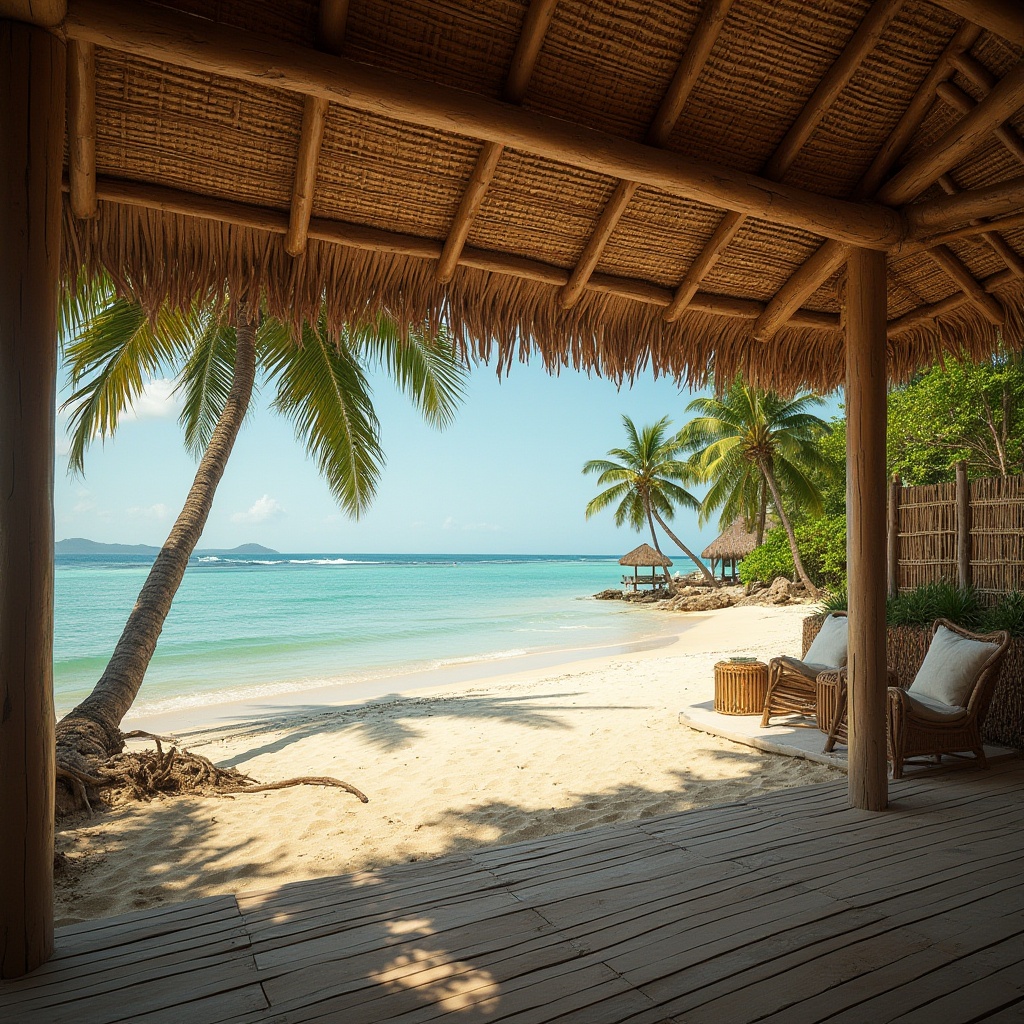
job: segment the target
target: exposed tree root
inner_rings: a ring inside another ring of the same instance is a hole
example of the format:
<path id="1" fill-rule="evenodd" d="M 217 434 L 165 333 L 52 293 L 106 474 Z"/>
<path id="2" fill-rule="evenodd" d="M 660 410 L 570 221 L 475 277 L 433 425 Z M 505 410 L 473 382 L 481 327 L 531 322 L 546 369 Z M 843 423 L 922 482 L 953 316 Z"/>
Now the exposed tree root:
<path id="1" fill-rule="evenodd" d="M 261 783 L 234 768 L 221 768 L 202 755 L 172 746 L 165 750 L 166 739 L 141 731 L 124 733 L 124 739 L 152 739 L 157 750 L 124 751 L 111 757 L 92 774 L 68 765 L 58 765 L 57 776 L 65 780 L 74 793 L 80 808 L 92 812 L 89 796 L 102 790 L 107 795 L 115 794 L 138 800 L 149 800 L 158 795 L 229 795 L 239 793 L 277 790 L 300 785 L 315 785 L 339 788 L 351 793 L 366 804 L 369 797 L 350 784 L 332 777 L 299 777 L 272 783 Z"/>

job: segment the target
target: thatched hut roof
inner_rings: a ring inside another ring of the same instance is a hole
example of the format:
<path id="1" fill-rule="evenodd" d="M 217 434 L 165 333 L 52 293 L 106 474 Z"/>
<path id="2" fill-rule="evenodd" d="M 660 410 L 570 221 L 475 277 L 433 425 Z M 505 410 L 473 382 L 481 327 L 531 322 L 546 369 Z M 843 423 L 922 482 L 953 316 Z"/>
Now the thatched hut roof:
<path id="1" fill-rule="evenodd" d="M 668 557 L 655 550 L 650 544 L 643 543 L 619 559 L 619 564 L 624 566 L 645 567 L 671 567 L 673 563 Z"/>
<path id="2" fill-rule="evenodd" d="M 756 530 L 748 530 L 743 517 L 737 517 L 723 533 L 706 547 L 702 553 L 702 557 L 708 559 L 721 559 L 742 558 L 751 553 L 757 545 L 757 537 Z"/>
<path id="3" fill-rule="evenodd" d="M 888 250 L 889 372 L 896 378 L 961 346 L 977 354 L 1024 343 L 1024 216 L 1021 184 L 1024 30 L 1008 5 L 988 0 L 595 0 L 349 0 L 165 0 L 160 4 L 71 0 L 62 30 L 76 43 L 71 104 L 65 272 L 102 267 L 151 304 L 166 298 L 179 302 L 228 288 L 233 299 L 264 297 L 272 313 L 307 317 L 325 300 L 334 323 L 366 320 L 385 309 L 406 322 L 445 322 L 469 351 L 502 367 L 535 353 L 551 368 L 573 365 L 618 379 L 650 366 L 691 384 L 741 371 L 767 385 L 833 387 L 843 380 L 844 261 L 851 245 Z M 947 193 L 1001 186 L 953 210 Z M 994 225 L 972 226 L 980 216 L 1004 218 Z M 971 8 L 979 27 L 953 13 Z"/>

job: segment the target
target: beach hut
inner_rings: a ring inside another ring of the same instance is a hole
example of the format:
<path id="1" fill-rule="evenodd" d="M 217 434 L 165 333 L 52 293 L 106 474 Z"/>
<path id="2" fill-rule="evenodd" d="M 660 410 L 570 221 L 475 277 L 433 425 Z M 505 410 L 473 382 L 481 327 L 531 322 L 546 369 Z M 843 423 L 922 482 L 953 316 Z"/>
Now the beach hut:
<path id="1" fill-rule="evenodd" d="M 723 580 L 736 578 L 737 562 L 751 553 L 757 545 L 757 531 L 748 529 L 744 517 L 737 517 L 724 532 L 707 546 L 702 553 L 702 557 L 710 560 L 713 574 L 717 563 L 721 563 L 721 576 Z M 729 567 L 727 576 L 727 562 Z"/>
<path id="2" fill-rule="evenodd" d="M 619 558 L 619 565 L 634 567 L 633 576 L 623 575 L 622 582 L 627 590 L 638 591 L 641 586 L 660 587 L 667 585 L 669 578 L 667 570 L 673 563 L 669 558 L 645 542 Z M 639 567 L 651 568 L 651 573 L 642 576 L 638 574 Z M 666 570 L 661 578 L 654 570 L 659 567 Z"/>
<path id="3" fill-rule="evenodd" d="M 8 839 L 0 848 L 0 973 L 12 976 L 37 966 L 52 950 L 53 757 L 52 630 L 54 400 L 59 284 L 101 267 L 150 306 L 228 291 L 235 305 L 299 319 L 326 307 L 330 323 L 367 321 L 385 309 L 407 322 L 448 323 L 457 344 L 503 371 L 523 357 L 623 380 L 650 369 L 690 385 L 737 374 L 783 388 L 845 386 L 848 417 L 850 664 L 850 802 L 875 811 L 886 806 L 885 712 L 886 386 L 945 353 L 985 354 L 1024 343 L 1023 20 L 1016 0 L 677 0 L 539 0 L 468 4 L 420 0 L 163 0 L 0 0 L 0 468 L 0 686 L 0 814 Z"/>

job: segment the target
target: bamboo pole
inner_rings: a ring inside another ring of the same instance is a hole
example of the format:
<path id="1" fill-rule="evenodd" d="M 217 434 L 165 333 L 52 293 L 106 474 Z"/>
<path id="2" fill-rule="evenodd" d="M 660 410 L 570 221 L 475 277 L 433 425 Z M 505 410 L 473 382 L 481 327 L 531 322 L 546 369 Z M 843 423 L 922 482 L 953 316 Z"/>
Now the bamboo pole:
<path id="1" fill-rule="evenodd" d="M 971 586 L 971 522 L 970 489 L 967 473 L 966 461 L 961 460 L 956 463 L 956 524 L 958 587 L 965 590 Z"/>
<path id="2" fill-rule="evenodd" d="M 849 793 L 851 806 L 868 810 L 883 810 L 887 805 L 886 732 L 886 700 L 887 694 L 885 605 L 886 583 L 883 555 L 886 545 L 885 469 L 886 455 L 886 255 L 861 249 L 852 252 L 848 264 L 846 337 L 847 463 L 849 618 Z"/>
<path id="3" fill-rule="evenodd" d="M 5 152 L 0 163 L 0 390 L 0 695 L 0 820 L 5 835 L 0 843 L 0 977 L 18 977 L 42 964 L 53 952 L 53 887 L 55 748 L 52 684 L 53 599 L 53 486 L 58 284 L 61 229 L 61 172 L 64 138 L 66 83 L 65 45 L 55 35 L 34 26 L 0 20 L 0 134 Z"/>
<path id="4" fill-rule="evenodd" d="M 69 37 L 174 65 L 296 94 L 318 96 L 357 111 L 509 146 L 537 156 L 614 177 L 639 182 L 680 197 L 739 212 L 867 248 L 887 250 L 903 239 L 907 227 L 900 212 L 875 202 L 853 202 L 825 196 L 682 153 L 666 151 L 585 126 L 447 86 L 418 80 L 281 40 L 246 32 L 147 3 L 118 0 L 71 0 L 65 25 Z"/>
<path id="5" fill-rule="evenodd" d="M 899 593 L 899 511 L 901 495 L 901 479 L 898 473 L 894 473 L 890 482 L 888 509 L 887 544 L 887 568 L 888 594 L 890 598 L 896 598 Z"/>

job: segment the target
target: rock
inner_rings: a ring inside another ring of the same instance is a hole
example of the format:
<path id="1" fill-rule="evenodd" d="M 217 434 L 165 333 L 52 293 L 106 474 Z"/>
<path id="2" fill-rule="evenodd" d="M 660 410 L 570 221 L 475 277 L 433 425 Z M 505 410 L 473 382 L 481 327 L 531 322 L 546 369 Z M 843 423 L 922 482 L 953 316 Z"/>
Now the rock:
<path id="1" fill-rule="evenodd" d="M 663 602 L 662 607 L 671 611 L 695 612 L 715 610 L 732 606 L 735 600 L 733 595 L 723 590 L 700 590 L 696 593 L 682 594 Z M 699 588 L 686 588 L 693 591 Z"/>
<path id="2" fill-rule="evenodd" d="M 793 583 L 784 577 L 779 577 L 772 583 L 765 596 L 770 603 L 777 604 L 786 604 L 793 599 L 800 599 L 804 597 L 804 589 L 802 585 Z"/>
<path id="3" fill-rule="evenodd" d="M 620 600 L 624 597 L 622 591 L 615 589 L 606 589 L 592 596 L 598 600 Z"/>

